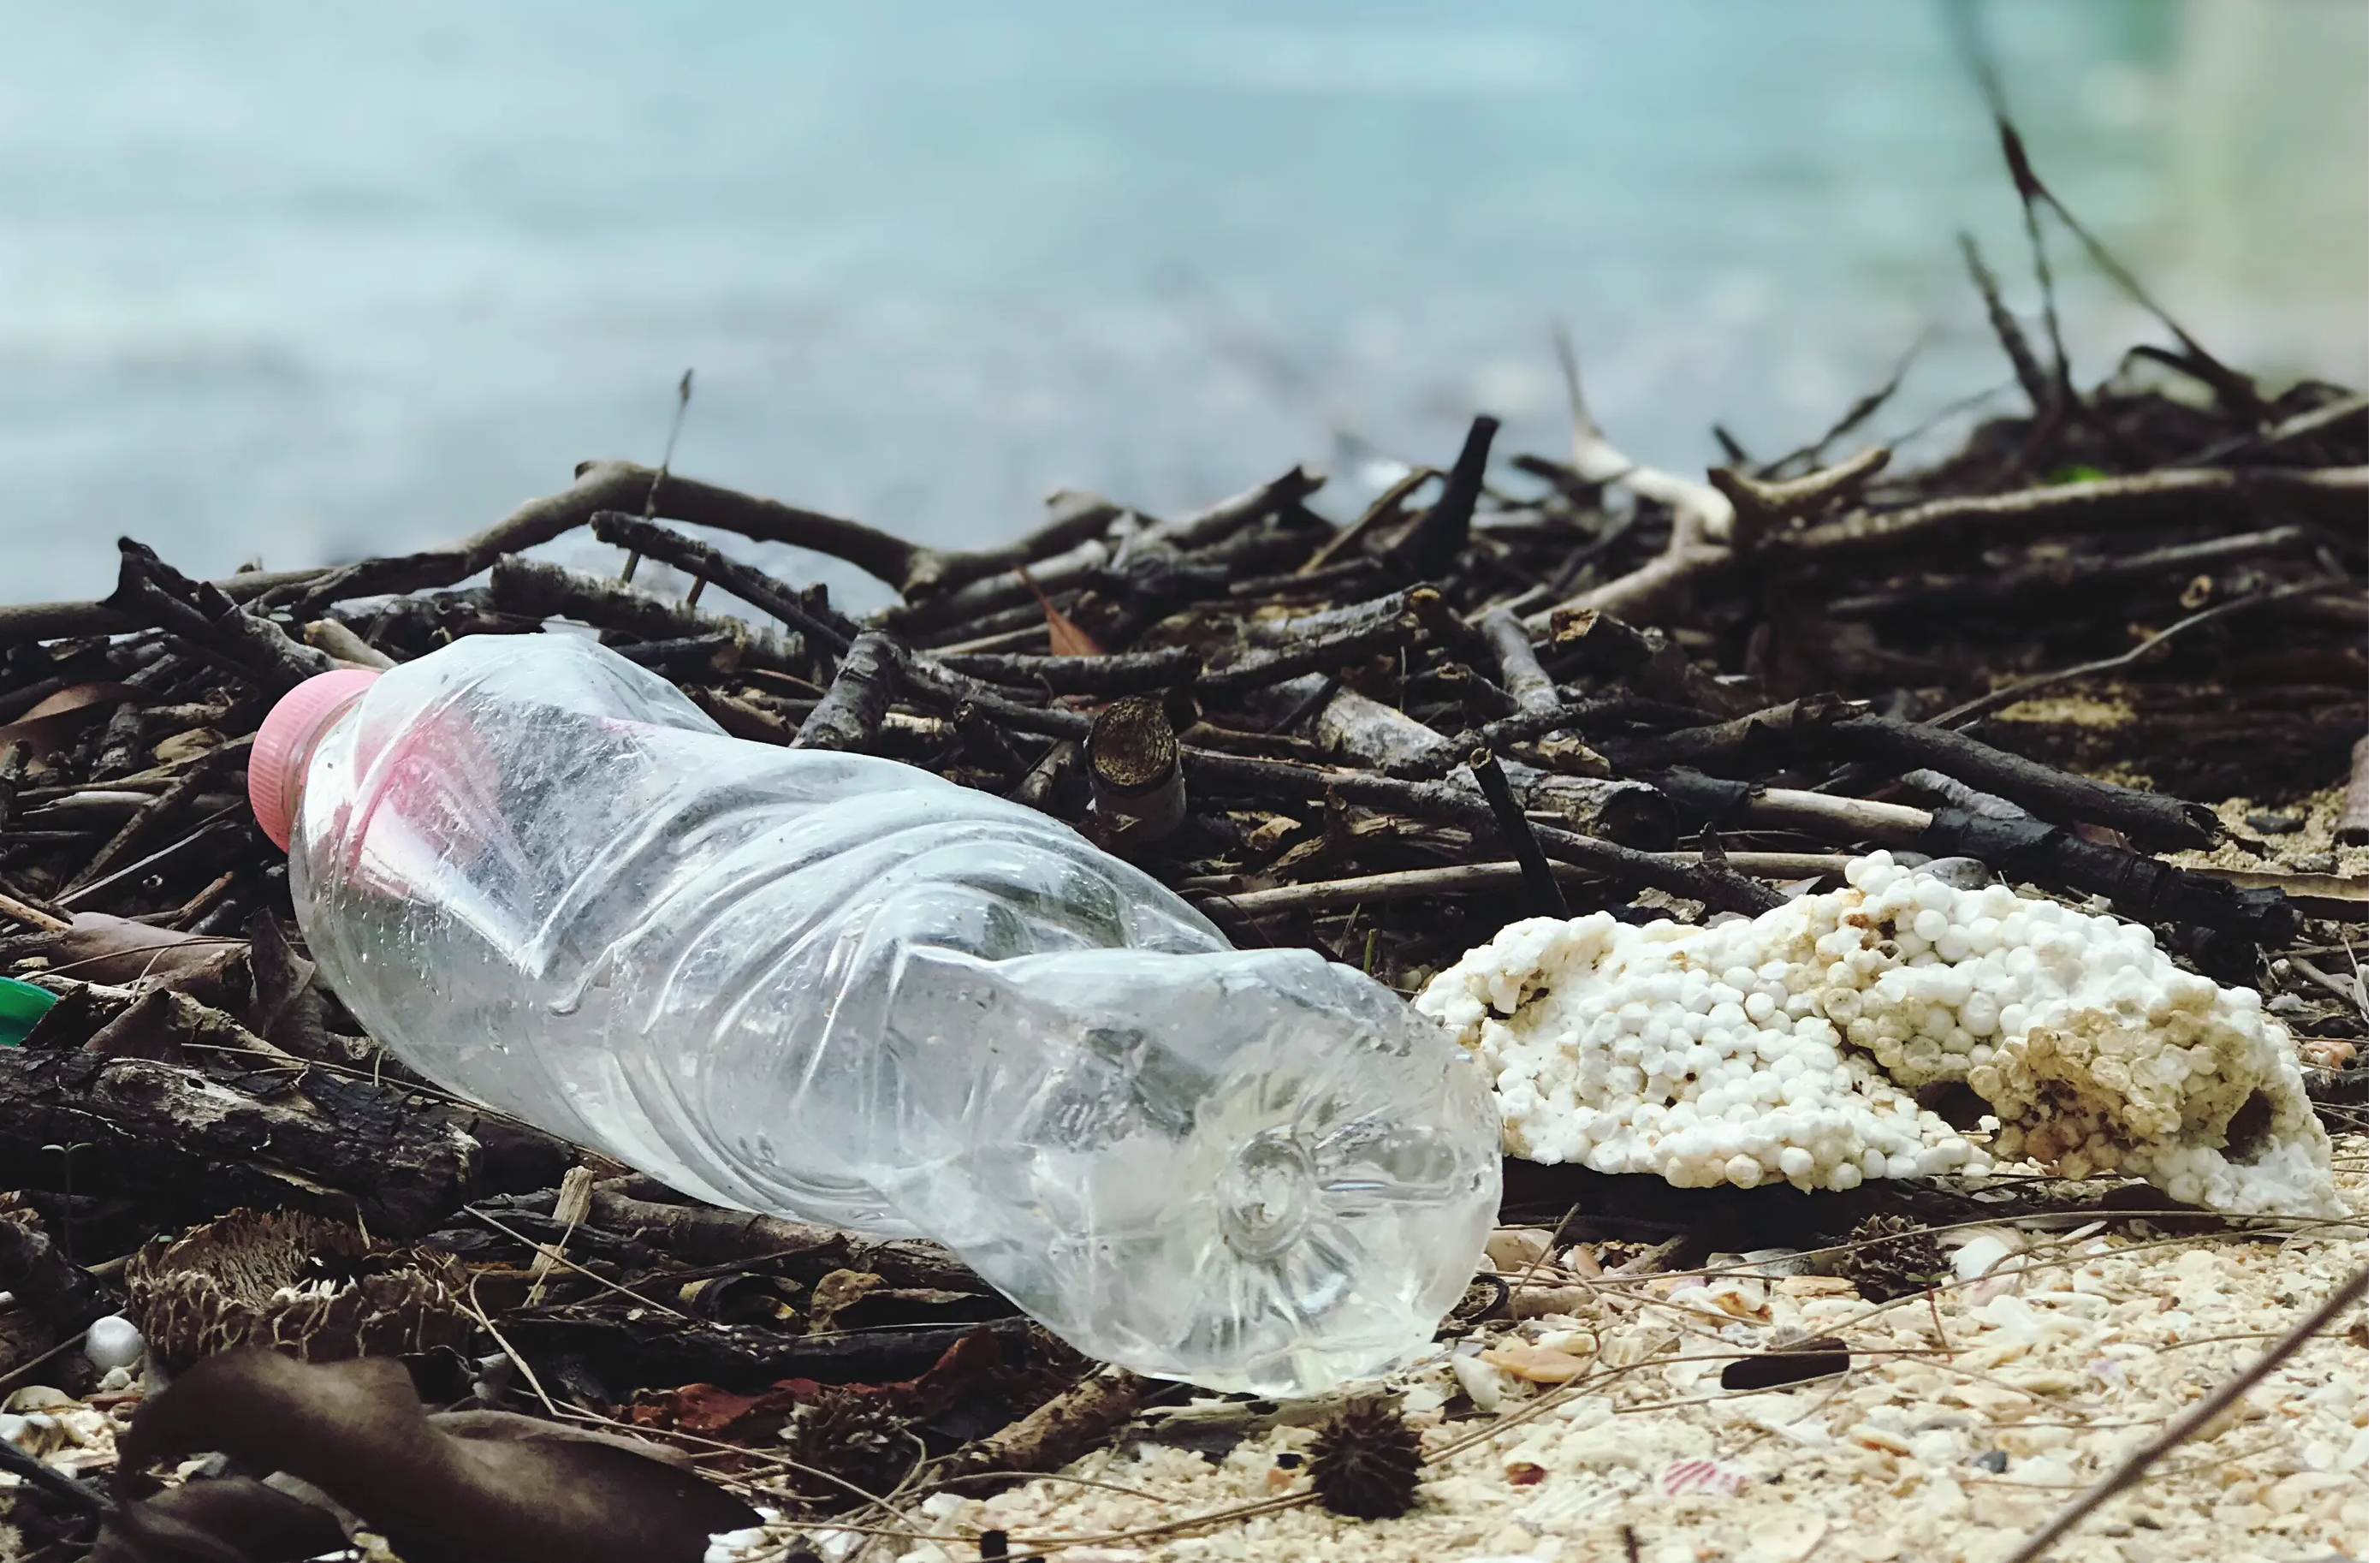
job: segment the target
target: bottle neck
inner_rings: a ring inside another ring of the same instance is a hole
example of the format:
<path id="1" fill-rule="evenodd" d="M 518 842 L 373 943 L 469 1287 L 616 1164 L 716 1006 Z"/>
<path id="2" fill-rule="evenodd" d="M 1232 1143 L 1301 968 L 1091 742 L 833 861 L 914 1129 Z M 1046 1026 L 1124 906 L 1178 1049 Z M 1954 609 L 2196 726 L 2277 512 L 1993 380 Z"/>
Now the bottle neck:
<path id="1" fill-rule="evenodd" d="M 334 726 L 354 709 L 361 699 L 362 691 L 358 691 L 322 711 L 301 733 L 289 751 L 282 783 L 290 806 L 293 827 L 298 812 L 303 808 L 303 784 L 313 756 L 323 739 Z"/>
<path id="2" fill-rule="evenodd" d="M 282 699 L 261 724 L 249 756 L 249 798 L 260 827 L 279 848 L 287 849 L 300 793 L 311 759 L 330 728 L 360 701 L 377 675 L 358 676 L 344 670 L 305 681 Z"/>

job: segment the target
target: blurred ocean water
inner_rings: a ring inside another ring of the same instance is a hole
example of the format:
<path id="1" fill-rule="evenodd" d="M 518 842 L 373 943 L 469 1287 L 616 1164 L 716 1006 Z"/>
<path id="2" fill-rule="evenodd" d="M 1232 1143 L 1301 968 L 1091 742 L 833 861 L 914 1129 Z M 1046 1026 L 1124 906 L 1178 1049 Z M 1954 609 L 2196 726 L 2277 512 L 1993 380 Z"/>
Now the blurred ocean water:
<path id="1" fill-rule="evenodd" d="M 1475 5 L 763 4 L 417 0 L 374 7 L 0 1 L 1 566 L 15 599 L 103 592 L 126 531 L 200 571 L 334 560 L 455 536 L 567 480 L 582 456 L 657 457 L 681 369 L 698 372 L 678 469 L 945 543 L 988 542 L 1032 523 L 1049 488 L 1091 486 L 1158 513 L 1220 496 L 1298 458 L 1449 458 L 1473 409 L 1507 417 L 1506 453 L 1563 441 L 1548 321 L 1568 320 L 1606 426 L 1646 460 L 1704 465 L 1715 420 L 1759 452 L 1798 445 L 1927 336 L 1887 433 L 2006 377 L 1960 269 L 1954 236 L 1973 229 L 2024 308 L 2034 297 L 2016 206 L 1936 6 L 1914 0 L 1487 0 Z M 2366 380 L 2366 12 L 2351 0 L 2025 0 L 1984 8 L 2044 174 L 2216 350 L 2259 372 Z M 2154 330 L 2059 244 L 2062 301 L 2086 373 Z M 848 569 L 774 557 L 861 607 L 884 595 Z"/>

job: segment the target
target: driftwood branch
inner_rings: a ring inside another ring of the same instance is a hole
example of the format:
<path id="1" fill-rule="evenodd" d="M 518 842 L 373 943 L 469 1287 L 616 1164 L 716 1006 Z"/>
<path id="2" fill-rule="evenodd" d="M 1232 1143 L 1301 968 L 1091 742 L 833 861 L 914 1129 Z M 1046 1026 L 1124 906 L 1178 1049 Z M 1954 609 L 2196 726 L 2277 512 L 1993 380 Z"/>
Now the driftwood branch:
<path id="1" fill-rule="evenodd" d="M 1594 486 L 1616 485 L 1670 512 L 1672 529 L 1661 555 L 1633 571 L 1531 615 L 1525 622 L 1533 632 L 1543 632 L 1558 611 L 1602 610 L 1624 616 L 1652 617 L 1694 582 L 1732 562 L 1735 513 L 1727 496 L 1709 483 L 1639 465 L 1612 446 L 1588 412 L 1581 389 L 1575 356 L 1566 333 L 1558 330 L 1556 345 L 1571 402 L 1572 441 L 1570 466 L 1582 481 Z"/>
<path id="2" fill-rule="evenodd" d="M 2252 514 L 2264 504 L 2297 507 L 2317 517 L 2340 521 L 2362 519 L 2368 501 L 2368 469 L 2359 467 L 2310 470 L 2276 468 L 2167 470 L 1990 495 L 1942 498 L 1888 512 L 1864 512 L 1766 539 L 1766 551 L 1774 560 L 1816 560 L 1858 554 L 2015 542 L 2054 531 L 2135 527 L 2170 520 L 2180 515 L 2232 516 Z"/>
<path id="3" fill-rule="evenodd" d="M 590 529 L 599 540 L 667 563 L 703 581 L 710 582 L 772 617 L 838 655 L 850 645 L 853 632 L 807 604 L 795 591 L 759 568 L 731 559 L 707 544 L 637 517 L 615 511 L 598 511 L 590 519 Z"/>
<path id="4" fill-rule="evenodd" d="M 1197 675 L 1202 664 L 1196 652 L 1178 646 L 1157 651 L 1084 656 L 964 653 L 940 655 L 934 660 L 955 673 L 998 684 L 1044 689 L 1058 694 L 1123 695 L 1166 690 L 1187 683 Z"/>
<path id="5" fill-rule="evenodd" d="M 152 549 L 131 539 L 119 539 L 119 584 L 109 604 L 134 622 L 165 629 L 209 655 L 247 673 L 273 694 L 334 666 L 329 655 L 292 639 L 271 620 L 250 613 L 208 583 L 192 581 L 162 561 Z"/>
<path id="6" fill-rule="evenodd" d="M 872 1271 L 894 1285 L 978 1291 L 985 1286 L 958 1257 L 938 1244 L 917 1239 L 880 1239 L 833 1227 L 703 1205 L 671 1203 L 634 1197 L 618 1187 L 599 1183 L 591 1193 L 590 1220 L 608 1231 L 644 1239 L 699 1264 L 782 1257 L 791 1273 L 812 1280 L 842 1268 Z"/>
<path id="7" fill-rule="evenodd" d="M 1369 772 L 1316 767 L 1185 748 L 1184 757 L 1193 782 L 1215 789 L 1243 788 L 1267 794 L 1319 800 L 1334 790 L 1348 802 L 1459 824 L 1483 837 L 1494 837 L 1499 831 L 1493 810 L 1476 790 L 1441 782 L 1409 782 Z M 1755 914 L 1782 903 L 1782 897 L 1755 880 L 1679 862 L 1599 838 L 1531 822 L 1547 857 L 1595 870 L 1624 884 L 1658 888 L 1718 909 Z"/>
<path id="8" fill-rule="evenodd" d="M 498 562 L 491 574 L 491 599 L 501 610 L 530 618 L 565 617 L 630 635 L 650 642 L 688 641 L 721 636 L 737 645 L 741 664 L 798 675 L 808 674 L 811 663 L 801 639 L 654 596 L 604 577 L 510 555 Z"/>
<path id="9" fill-rule="evenodd" d="M 1820 514 L 1856 494 L 1889 462 L 1889 452 L 1874 446 L 1830 467 L 1792 479 L 1767 480 L 1717 467 L 1708 470 L 1709 481 L 1732 504 L 1737 520 L 1736 545 L 1748 546 L 1787 523 Z"/>
<path id="10" fill-rule="evenodd" d="M 2214 840 L 2218 823 L 2204 806 L 2072 775 L 1992 747 L 1964 734 L 1865 714 L 1840 700 L 1814 698 L 1763 711 L 1730 722 L 1646 738 L 1606 739 L 1601 747 L 1615 765 L 1633 774 L 1650 774 L 1675 765 L 1756 770 L 1815 755 L 1881 763 L 1896 772 L 1927 768 L 2019 804 L 2046 818 L 2108 825 L 2155 849 L 2204 847 Z"/>

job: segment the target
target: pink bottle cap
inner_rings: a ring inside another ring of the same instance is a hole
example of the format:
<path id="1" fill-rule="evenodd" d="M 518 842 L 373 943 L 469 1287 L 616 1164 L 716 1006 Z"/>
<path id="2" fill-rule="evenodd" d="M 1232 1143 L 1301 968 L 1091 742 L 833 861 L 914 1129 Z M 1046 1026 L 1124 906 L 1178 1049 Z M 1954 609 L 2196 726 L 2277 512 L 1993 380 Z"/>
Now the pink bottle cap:
<path id="1" fill-rule="evenodd" d="M 286 850 L 305 763 L 325 727 L 382 675 L 375 669 L 344 668 L 314 676 L 298 684 L 278 701 L 261 725 L 252 748 L 249 769 L 249 800 L 261 828 L 276 846 Z"/>

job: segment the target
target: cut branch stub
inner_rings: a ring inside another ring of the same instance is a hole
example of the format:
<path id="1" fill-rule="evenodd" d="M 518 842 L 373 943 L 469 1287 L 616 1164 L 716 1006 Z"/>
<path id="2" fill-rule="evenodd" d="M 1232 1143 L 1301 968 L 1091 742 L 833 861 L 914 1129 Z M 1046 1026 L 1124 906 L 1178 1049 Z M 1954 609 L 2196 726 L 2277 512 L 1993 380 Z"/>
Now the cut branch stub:
<path id="1" fill-rule="evenodd" d="M 1087 745 L 1095 810 L 1119 844 L 1160 840 L 1180 827 L 1186 810 L 1186 793 L 1179 743 L 1161 700 L 1136 696 L 1114 702 L 1094 721 Z"/>
<path id="2" fill-rule="evenodd" d="M 1474 419 L 1463 449 L 1445 478 L 1439 498 L 1390 552 L 1396 564 L 1422 579 L 1435 578 L 1451 568 L 1469 538 L 1471 523 L 1482 490 L 1489 450 L 1500 421 L 1482 414 Z"/>
<path id="3" fill-rule="evenodd" d="M 1507 848 L 1518 862 L 1528 897 L 1538 915 L 1568 919 L 1568 907 L 1523 808 L 1515 797 L 1500 763 L 1489 750 L 1482 746 L 1468 757 L 1467 763 L 1480 791 L 1488 799 Z"/>
<path id="4" fill-rule="evenodd" d="M 2357 739 L 2352 751 L 2350 771 L 2345 798 L 2336 832 L 2338 840 L 2350 845 L 2362 845 L 2368 842 L 2369 794 L 2368 736 Z"/>
<path id="5" fill-rule="evenodd" d="M 1738 547 L 1751 546 L 1781 524 L 1821 514 L 1840 501 L 1856 497 L 1868 480 L 1888 464 L 1889 453 L 1882 447 L 1871 447 L 1834 465 L 1792 480 L 1767 481 L 1718 466 L 1708 469 L 1709 480 L 1733 505 L 1739 527 L 1734 540 Z"/>
<path id="6" fill-rule="evenodd" d="M 866 751 L 881 727 L 902 678 L 904 657 L 898 645 L 882 633 L 868 632 L 854 641 L 824 697 L 805 720 L 791 746 L 797 749 L 825 749 L 854 752 Z"/>

